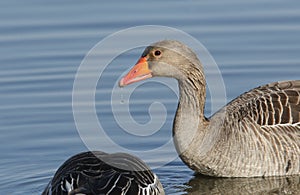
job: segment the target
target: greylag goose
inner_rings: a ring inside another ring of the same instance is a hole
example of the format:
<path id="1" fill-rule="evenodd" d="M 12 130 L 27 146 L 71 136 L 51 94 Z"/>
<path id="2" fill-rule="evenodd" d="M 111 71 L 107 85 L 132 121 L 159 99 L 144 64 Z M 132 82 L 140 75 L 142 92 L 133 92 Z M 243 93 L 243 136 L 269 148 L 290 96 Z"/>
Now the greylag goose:
<path id="1" fill-rule="evenodd" d="M 170 40 L 164 40 L 148 46 L 137 63 L 119 82 L 120 87 L 155 76 L 164 77 L 171 77 L 177 79 L 180 93 L 178 106 L 173 125 L 173 141 L 179 155 L 185 164 L 195 171 L 205 175 L 221 177 L 246 177 L 291 175 L 300 173 L 300 80 L 276 82 L 258 87 L 243 94 L 229 103 L 208 119 L 204 115 L 204 109 L 206 94 L 206 82 L 202 65 L 197 56 L 192 50 L 181 42 Z"/>
<path id="2" fill-rule="evenodd" d="M 108 154 L 100 151 L 95 151 L 93 152 L 84 152 L 76 155 L 70 158 L 58 169 L 53 178 L 49 183 L 42 195 L 73 195 L 77 194 L 88 195 L 98 195 L 100 194 L 111 195 L 164 195 L 164 190 L 158 178 L 149 168 L 146 164 L 136 157 L 125 153 Z"/>

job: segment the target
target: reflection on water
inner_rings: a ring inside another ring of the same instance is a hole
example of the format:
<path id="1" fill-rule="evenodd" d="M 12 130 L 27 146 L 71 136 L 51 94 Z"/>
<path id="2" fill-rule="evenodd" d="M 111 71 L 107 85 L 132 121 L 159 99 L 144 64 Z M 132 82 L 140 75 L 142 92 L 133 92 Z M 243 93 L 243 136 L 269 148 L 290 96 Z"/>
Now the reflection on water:
<path id="1" fill-rule="evenodd" d="M 204 194 L 213 194 L 217 195 L 218 194 L 223 195 L 244 194 L 242 195 L 249 194 L 300 194 L 300 176 L 278 177 L 253 178 L 215 178 L 197 175 L 186 184 L 190 187 L 186 189 L 187 194 L 193 195 Z"/>

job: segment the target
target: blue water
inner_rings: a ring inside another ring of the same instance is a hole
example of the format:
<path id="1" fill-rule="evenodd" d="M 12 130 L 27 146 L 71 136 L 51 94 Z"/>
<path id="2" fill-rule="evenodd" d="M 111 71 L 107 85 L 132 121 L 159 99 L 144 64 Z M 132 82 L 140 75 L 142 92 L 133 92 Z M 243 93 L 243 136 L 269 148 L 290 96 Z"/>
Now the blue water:
<path id="1" fill-rule="evenodd" d="M 11 0 L 0 2 L 0 148 L 1 155 L 0 166 L 0 194 L 40 194 L 59 166 L 69 157 L 79 152 L 88 150 L 88 146 L 78 130 L 73 116 L 72 99 L 73 86 L 77 70 L 87 53 L 101 40 L 114 33 L 127 28 L 143 25 L 159 25 L 172 27 L 186 32 L 202 43 L 214 58 L 220 70 L 225 85 L 227 101 L 254 87 L 274 81 L 300 79 L 300 2 L 294 1 L 265 0 L 243 1 L 232 0 L 224 1 L 151 1 L 145 3 L 138 1 L 122 2 L 82 1 L 76 0 L 60 1 L 56 0 L 47 2 L 30 0 L 24 1 Z M 177 103 L 177 95 L 167 87 L 152 80 L 138 87 L 131 96 L 130 102 L 122 102 L 122 96 L 116 105 L 128 104 L 134 120 L 141 124 L 146 124 L 152 119 L 148 112 L 149 107 L 154 101 L 164 103 L 167 115 L 166 120 L 158 131 L 148 136 L 137 136 L 124 131 L 116 122 L 114 114 L 125 117 L 129 114 L 121 111 L 113 114 L 111 104 L 111 91 L 122 74 L 136 62 L 144 48 L 136 48 L 116 57 L 102 74 L 96 88 L 95 97 L 97 117 L 108 137 L 97 137 L 87 131 L 86 137 L 101 142 L 109 137 L 117 145 L 137 155 L 140 151 L 155 150 L 170 140 L 173 118 Z M 300 193 L 300 177 L 256 179 L 220 179 L 197 176 L 178 159 L 174 160 L 154 170 L 165 187 L 167 194 L 256 194 L 260 193 L 291 194 Z M 174 147 L 164 150 L 159 150 L 150 156 L 142 153 L 138 156 L 154 167 L 167 156 L 176 155 Z M 111 152 L 115 149 L 110 145 L 105 145 L 101 150 Z M 207 116 L 211 113 L 210 106 L 210 96 L 208 96 Z M 104 56 L 110 52 L 104 48 L 99 55 Z M 162 112 L 154 112 L 159 118 L 164 117 Z M 140 129 L 147 134 L 147 127 Z M 89 118 L 85 121 L 89 129 Z M 120 95 L 129 89 L 124 88 Z M 208 71 L 207 77 L 211 77 Z"/>

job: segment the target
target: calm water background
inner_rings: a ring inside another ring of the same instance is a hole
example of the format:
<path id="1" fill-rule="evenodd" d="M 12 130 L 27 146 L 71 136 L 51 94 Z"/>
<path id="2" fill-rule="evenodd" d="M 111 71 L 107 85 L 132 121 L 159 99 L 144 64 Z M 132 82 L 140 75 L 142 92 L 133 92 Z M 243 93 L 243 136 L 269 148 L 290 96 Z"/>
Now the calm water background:
<path id="1" fill-rule="evenodd" d="M 72 112 L 72 89 L 76 72 L 83 58 L 90 49 L 103 38 L 119 30 L 139 25 L 165 25 L 185 31 L 200 41 L 210 51 L 220 68 L 225 84 L 228 101 L 242 93 L 259 85 L 279 80 L 300 79 L 300 1 L 263 0 L 243 1 L 234 0 L 222 1 L 185 1 L 181 2 L 169 1 L 150 1 L 143 3 L 139 1 L 122 2 L 84 1 L 73 0 L 65 1 L 50 1 L 46 2 L 29 0 L 25 1 L 10 0 L 0 2 L 0 150 L 1 154 L 0 169 L 0 194 L 40 194 L 58 167 L 69 157 L 87 149 L 76 129 Z M 147 138 L 128 135 L 115 123 L 110 104 L 111 88 L 122 74 L 135 63 L 143 48 L 141 48 L 120 56 L 106 69 L 97 85 L 96 106 L 99 120 L 110 137 L 119 145 L 133 151 L 152 149 L 164 143 L 170 138 L 173 118 L 177 103 L 177 96 L 165 86 L 152 82 L 146 83 L 132 94 L 130 105 L 132 117 L 139 123 L 146 123 L 149 119 L 148 109 L 153 100 L 164 103 L 168 113 L 167 120 L 159 132 Z M 154 170 L 160 178 L 168 194 L 263 194 L 267 193 L 284 194 L 296 194 L 300 192 L 299 176 L 287 178 L 220 179 L 197 176 L 182 163 L 177 157 L 173 162 Z M 163 153 L 150 157 L 155 162 L 162 158 Z M 210 97 L 206 112 L 210 113 Z M 107 151 L 110 146 L 101 150 Z M 150 158 L 139 156 L 143 159 Z M 175 151 L 163 151 L 167 153 Z"/>

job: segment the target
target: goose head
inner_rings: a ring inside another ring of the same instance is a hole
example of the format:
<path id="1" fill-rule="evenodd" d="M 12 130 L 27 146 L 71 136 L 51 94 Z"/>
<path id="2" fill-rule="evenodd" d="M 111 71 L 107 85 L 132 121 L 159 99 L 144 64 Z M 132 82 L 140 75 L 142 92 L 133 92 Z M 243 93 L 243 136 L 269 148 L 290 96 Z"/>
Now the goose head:
<path id="1" fill-rule="evenodd" d="M 199 60 L 194 52 L 188 47 L 184 44 L 178 41 L 172 40 L 166 40 L 158 42 L 151 45 L 146 48 L 138 61 L 132 69 L 120 80 L 119 85 L 121 87 L 143 80 L 153 77 L 171 77 L 181 81 L 188 79 L 190 79 L 191 75 L 194 75 L 195 71 L 200 73 L 201 77 L 205 78 L 204 77 L 202 66 Z"/>

